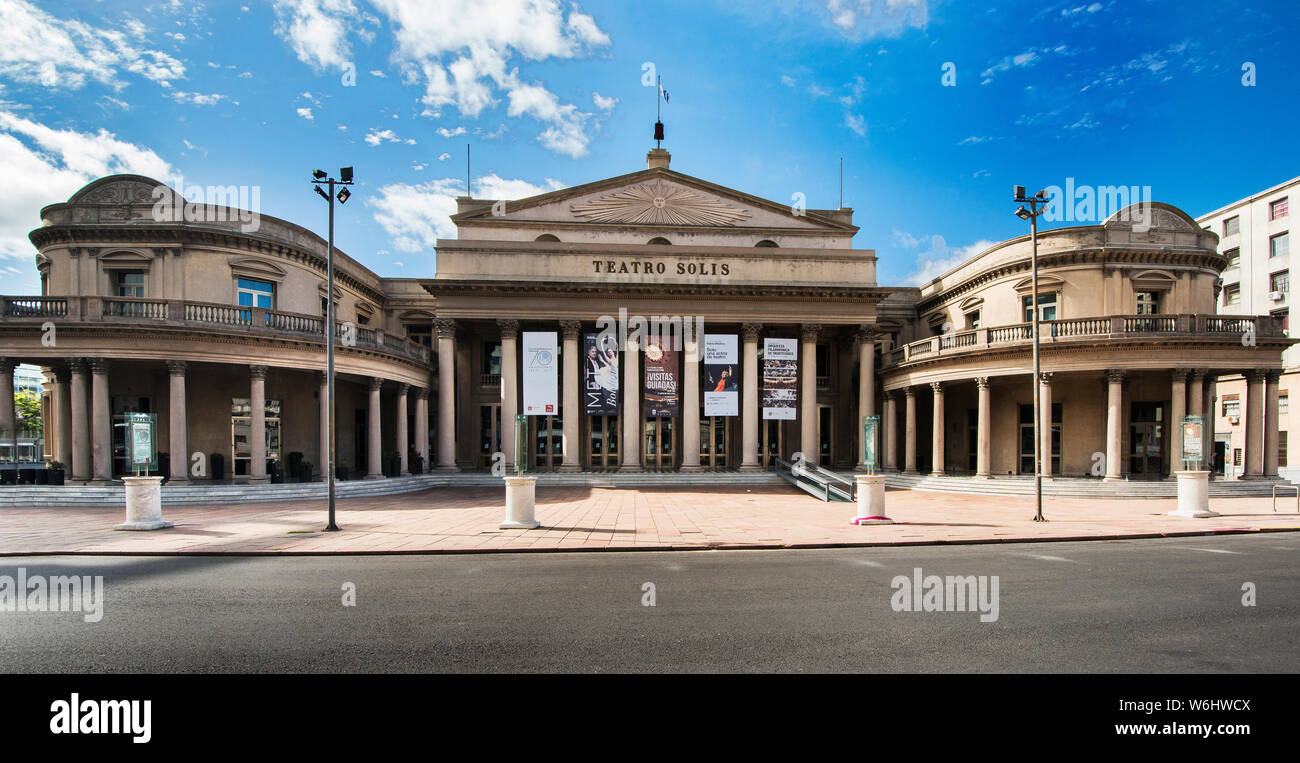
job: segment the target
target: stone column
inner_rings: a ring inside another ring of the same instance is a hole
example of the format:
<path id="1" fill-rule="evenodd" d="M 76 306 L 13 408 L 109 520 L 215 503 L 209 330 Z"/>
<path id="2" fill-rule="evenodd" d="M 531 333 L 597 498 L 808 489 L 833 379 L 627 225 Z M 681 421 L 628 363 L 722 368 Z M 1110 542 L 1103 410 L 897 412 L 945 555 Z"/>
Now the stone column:
<path id="1" fill-rule="evenodd" d="M 1187 408 L 1187 384 L 1188 370 L 1184 368 L 1172 370 L 1171 379 L 1170 420 L 1168 424 L 1169 460 L 1169 478 L 1175 478 L 1174 472 L 1184 470 L 1182 455 L 1183 448 L 1182 427 L 1182 421 L 1186 414 Z"/>
<path id="2" fill-rule="evenodd" d="M 396 448 L 399 455 L 399 476 L 410 476 L 409 465 L 409 457 L 408 453 L 410 444 L 408 433 L 408 424 L 407 420 L 409 383 L 398 383 L 397 388 L 395 419 Z"/>
<path id="3" fill-rule="evenodd" d="M 941 382 L 934 382 L 930 384 L 933 394 L 932 443 L 932 466 L 931 475 L 945 476 L 945 448 L 944 433 L 945 425 L 945 408 L 944 389 Z"/>
<path id="4" fill-rule="evenodd" d="M 858 403 L 858 417 L 854 425 L 854 439 L 859 440 L 857 466 L 861 465 L 865 444 L 861 442 L 863 417 L 876 415 L 875 390 L 875 347 L 876 333 L 864 327 L 857 331 L 859 376 Z M 880 452 L 879 443 L 884 427 L 878 426 L 876 449 L 878 465 L 880 460 Z"/>
<path id="5" fill-rule="evenodd" d="M 428 409 L 429 389 L 422 387 L 417 387 L 415 391 L 415 414 L 414 431 L 416 456 L 420 459 L 422 471 L 427 472 L 431 470 L 428 455 L 429 428 L 428 423 Z"/>
<path id="6" fill-rule="evenodd" d="M 106 482 L 112 479 L 112 461 L 110 404 L 108 375 L 109 361 L 103 358 L 90 359 L 92 375 L 92 417 L 91 421 L 92 437 L 92 464 L 93 480 L 97 482 Z"/>
<path id="7" fill-rule="evenodd" d="M 1274 478 L 1278 476 L 1279 464 L 1279 386 L 1280 370 L 1269 370 L 1266 375 L 1263 475 L 1267 477 Z"/>
<path id="8" fill-rule="evenodd" d="M 169 383 L 169 466 L 171 483 L 183 483 L 188 482 L 186 377 L 186 363 L 182 361 L 168 361 Z"/>
<path id="9" fill-rule="evenodd" d="M 620 472 L 638 472 L 643 470 L 641 462 L 641 451 L 642 447 L 640 428 L 641 421 L 640 392 L 641 385 L 640 358 L 641 347 L 636 336 L 628 336 L 623 356 L 623 376 L 622 441 L 620 445 L 622 449 L 622 461 Z"/>
<path id="10" fill-rule="evenodd" d="M 976 377 L 978 399 L 977 410 L 977 430 L 976 477 L 985 478 L 991 478 L 991 404 L 990 381 L 989 377 Z"/>
<path id="11" fill-rule="evenodd" d="M 329 477 L 330 461 L 330 410 L 328 380 L 328 372 L 317 372 L 318 386 L 318 447 L 317 474 L 327 481 Z"/>
<path id="12" fill-rule="evenodd" d="M 91 477 L 92 471 L 91 448 L 91 437 L 88 427 L 90 420 L 88 413 L 87 374 L 87 364 L 83 359 L 75 358 L 69 361 L 71 376 L 70 388 L 71 408 L 71 425 L 72 439 L 70 468 L 72 478 L 79 482 L 87 482 Z"/>
<path id="13" fill-rule="evenodd" d="M 435 323 L 438 335 L 438 375 L 439 379 L 437 464 L 437 472 L 455 472 L 460 470 L 456 464 L 455 441 L 455 381 L 454 372 L 456 348 L 455 343 L 456 324 L 454 320 L 446 319 L 437 319 Z"/>
<path id="14" fill-rule="evenodd" d="M 897 471 L 898 467 L 897 456 L 897 439 L 896 435 L 898 426 L 897 415 L 897 394 L 893 391 L 884 391 L 884 411 L 882 431 L 882 437 L 884 442 L 883 453 L 883 465 L 885 470 L 892 471 Z"/>
<path id="15" fill-rule="evenodd" d="M 1039 390 L 1040 394 L 1040 455 L 1041 475 L 1045 478 L 1050 478 L 1052 474 L 1052 399 L 1051 385 L 1053 373 L 1043 372 L 1040 376 Z"/>
<path id="16" fill-rule="evenodd" d="M 1192 369 L 1187 389 L 1187 415 L 1199 415 L 1204 416 L 1204 387 L 1205 369 Z"/>
<path id="17" fill-rule="evenodd" d="M 519 321 L 511 319 L 498 319 L 497 323 L 500 329 L 501 349 L 501 372 L 500 387 L 502 444 L 505 454 L 505 463 L 507 472 L 512 474 L 514 466 L 515 431 L 515 419 L 519 411 L 519 383 L 517 342 L 519 330 Z"/>
<path id="18" fill-rule="evenodd" d="M 66 365 L 54 368 L 56 393 L 56 411 L 57 427 L 55 459 L 65 465 L 65 477 L 71 479 L 72 444 L 71 427 L 72 418 L 70 396 L 70 372 Z"/>
<path id="19" fill-rule="evenodd" d="M 758 430 L 761 413 L 759 409 L 759 377 L 757 344 L 762 325 L 758 323 L 743 323 L 742 328 L 743 354 L 742 375 L 742 458 L 740 471 L 761 471 L 758 461 Z"/>
<path id="20" fill-rule="evenodd" d="M 699 371 L 699 356 L 702 337 L 693 330 L 689 336 L 685 336 L 683 359 L 682 390 L 682 402 L 683 450 L 680 471 L 686 472 L 701 471 L 700 458 L 701 443 L 700 430 L 701 413 Z"/>
<path id="21" fill-rule="evenodd" d="M 0 440 L 13 446 L 16 435 L 17 421 L 13 381 L 15 362 L 8 358 L 0 358 Z M 13 454 L 15 470 L 17 468 L 18 454 L 16 448 Z M 17 471 L 14 475 L 16 485 Z"/>
<path id="22" fill-rule="evenodd" d="M 1206 380 L 1203 391 L 1204 399 L 1203 409 L 1207 415 L 1205 416 L 1203 461 L 1205 468 L 1211 471 L 1211 480 L 1216 477 L 1214 460 L 1215 452 L 1215 425 L 1218 414 L 1217 403 L 1217 377 L 1210 375 Z"/>
<path id="23" fill-rule="evenodd" d="M 1245 478 L 1258 478 L 1263 476 L 1264 459 L 1263 454 L 1264 405 L 1265 401 L 1266 373 L 1262 368 L 1246 372 L 1248 382 L 1247 405 L 1244 444 Z"/>
<path id="24" fill-rule="evenodd" d="M 817 465 L 819 461 L 819 450 L 818 429 L 816 348 L 821 327 L 820 324 L 803 324 L 801 328 L 800 353 L 800 429 L 801 433 L 800 448 L 808 465 Z"/>
<path id="25" fill-rule="evenodd" d="M 266 470 L 265 391 L 266 366 L 252 365 L 250 369 L 250 430 L 249 434 L 250 456 L 249 481 L 256 483 L 268 481 Z"/>
<path id="26" fill-rule="evenodd" d="M 909 386 L 904 388 L 905 406 L 905 465 L 904 474 L 917 474 L 917 446 L 915 389 Z"/>
<path id="27" fill-rule="evenodd" d="M 583 413 L 583 406 L 581 401 L 582 379 L 580 373 L 580 365 L 582 358 L 580 339 L 581 321 L 565 320 L 560 322 L 563 333 L 562 428 L 562 462 L 559 471 L 568 472 L 580 471 L 580 424 Z"/>
<path id="28" fill-rule="evenodd" d="M 1107 370 L 1108 393 L 1107 406 L 1107 438 L 1105 472 L 1105 481 L 1113 482 L 1123 480 L 1122 432 L 1123 424 L 1123 387 L 1124 371 L 1116 369 Z"/>
<path id="29" fill-rule="evenodd" d="M 369 396 L 367 411 L 367 472 L 364 479 L 369 480 L 381 479 L 384 475 L 382 469 L 381 391 L 383 379 L 379 377 L 371 377 L 368 384 Z"/>

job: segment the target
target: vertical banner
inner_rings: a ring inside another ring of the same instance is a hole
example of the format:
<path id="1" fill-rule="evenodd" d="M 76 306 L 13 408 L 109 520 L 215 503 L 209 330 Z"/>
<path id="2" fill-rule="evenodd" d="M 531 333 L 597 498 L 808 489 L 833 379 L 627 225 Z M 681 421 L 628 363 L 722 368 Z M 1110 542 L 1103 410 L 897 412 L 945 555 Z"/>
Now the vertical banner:
<path id="1" fill-rule="evenodd" d="M 619 369 L 617 339 L 613 334 L 602 334 L 590 333 L 584 335 L 583 354 L 584 411 L 589 416 L 608 415 L 612 416 L 618 414 Z"/>
<path id="2" fill-rule="evenodd" d="M 700 375 L 704 404 L 705 417 L 739 415 L 738 370 L 738 336 L 733 334 L 704 336 Z"/>
<path id="3" fill-rule="evenodd" d="M 528 415 L 553 415 L 559 412 L 558 401 L 558 357 L 556 332 L 522 332 L 523 392 L 523 414 Z"/>
<path id="4" fill-rule="evenodd" d="M 798 339 L 787 339 L 765 338 L 764 343 L 764 357 L 762 365 L 763 380 L 762 384 L 763 420 L 796 420 L 796 390 L 798 375 Z"/>
<path id="5" fill-rule="evenodd" d="M 679 389 L 677 363 L 679 353 L 673 346 L 674 336 L 650 335 L 647 339 L 644 354 L 644 400 L 646 417 L 676 417 L 679 412 Z"/>

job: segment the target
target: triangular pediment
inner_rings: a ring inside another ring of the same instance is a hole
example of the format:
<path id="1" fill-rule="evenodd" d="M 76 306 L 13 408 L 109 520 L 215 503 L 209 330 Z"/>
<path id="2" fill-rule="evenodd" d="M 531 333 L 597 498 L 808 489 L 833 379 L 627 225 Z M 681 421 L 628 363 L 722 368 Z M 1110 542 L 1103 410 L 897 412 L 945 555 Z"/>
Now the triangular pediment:
<path id="1" fill-rule="evenodd" d="M 805 209 L 764 199 L 663 168 L 654 168 L 522 199 L 502 202 L 479 201 L 476 208 L 464 211 L 452 218 L 457 225 L 498 225 L 551 223 L 568 226 L 659 229 L 755 229 L 850 234 L 858 229 L 850 223 L 835 219 L 827 211 Z"/>

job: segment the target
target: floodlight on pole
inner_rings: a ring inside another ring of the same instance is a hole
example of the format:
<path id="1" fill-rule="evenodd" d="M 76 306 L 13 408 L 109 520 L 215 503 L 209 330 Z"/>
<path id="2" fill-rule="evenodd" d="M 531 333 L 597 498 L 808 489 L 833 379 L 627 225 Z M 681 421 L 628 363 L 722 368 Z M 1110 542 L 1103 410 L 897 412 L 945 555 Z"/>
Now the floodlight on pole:
<path id="1" fill-rule="evenodd" d="M 1041 383 L 1041 367 L 1039 329 L 1040 318 L 1038 294 L 1037 217 L 1044 212 L 1039 206 L 1048 204 L 1047 190 L 1040 190 L 1031 198 L 1026 198 L 1024 186 L 1016 185 L 1013 189 L 1013 201 L 1020 205 L 1014 214 L 1022 220 L 1029 220 L 1031 224 L 1031 266 L 1032 280 L 1031 303 L 1033 379 L 1031 386 L 1033 397 L 1034 425 L 1034 465 L 1036 514 L 1033 521 L 1046 521 L 1042 511 L 1042 463 L 1044 458 L 1051 459 L 1051 453 L 1043 454 L 1042 419 L 1041 402 L 1042 398 Z M 1045 413 L 1048 417 L 1047 427 L 1050 432 L 1050 410 Z"/>

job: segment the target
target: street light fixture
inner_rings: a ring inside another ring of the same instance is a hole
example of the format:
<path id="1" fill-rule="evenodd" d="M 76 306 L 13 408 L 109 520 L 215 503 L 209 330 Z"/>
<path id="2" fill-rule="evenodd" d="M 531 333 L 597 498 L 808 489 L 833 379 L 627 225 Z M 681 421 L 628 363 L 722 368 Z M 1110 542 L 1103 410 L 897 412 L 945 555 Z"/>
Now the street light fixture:
<path id="1" fill-rule="evenodd" d="M 334 367 L 335 317 L 333 294 L 334 288 L 334 202 L 336 198 L 341 205 L 352 195 L 346 186 L 353 184 L 353 167 L 345 167 L 340 170 L 339 181 L 327 176 L 325 171 L 317 169 L 312 172 L 314 191 L 329 203 L 328 232 L 326 310 L 324 325 L 324 336 L 327 349 L 328 440 L 328 453 L 321 456 L 327 461 L 324 466 L 328 487 L 328 517 L 327 532 L 340 530 L 335 521 L 336 508 L 335 473 L 336 469 L 335 436 L 335 371 Z M 318 183 L 328 184 L 328 193 Z M 335 194 L 335 185 L 345 186 Z"/>
<path id="2" fill-rule="evenodd" d="M 1038 207 L 1048 203 L 1047 191 L 1041 189 L 1032 197 L 1026 197 L 1024 186 L 1013 186 L 1013 201 L 1021 205 L 1015 212 L 1016 216 L 1031 223 L 1031 261 L 1032 283 L 1031 289 L 1033 381 L 1032 385 L 1034 425 L 1034 461 L 1036 514 L 1033 521 L 1046 521 L 1042 509 L 1042 446 L 1041 375 L 1039 329 L 1037 231 L 1037 218 L 1046 210 Z M 1050 431 L 1050 411 L 1048 411 L 1049 420 L 1048 425 Z M 1050 452 L 1045 456 L 1050 458 Z"/>

